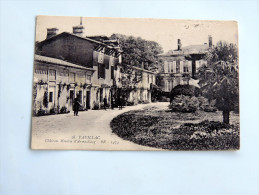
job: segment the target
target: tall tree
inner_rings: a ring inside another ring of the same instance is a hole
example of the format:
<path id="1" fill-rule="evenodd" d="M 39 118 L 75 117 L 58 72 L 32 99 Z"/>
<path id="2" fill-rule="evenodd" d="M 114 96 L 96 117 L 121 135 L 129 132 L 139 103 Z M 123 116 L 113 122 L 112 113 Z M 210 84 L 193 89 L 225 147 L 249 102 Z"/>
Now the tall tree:
<path id="1" fill-rule="evenodd" d="M 151 41 L 146 40 L 139 37 L 128 36 L 120 34 L 114 34 L 109 38 L 114 39 L 118 39 L 120 47 L 123 51 L 122 56 L 122 75 L 120 80 L 121 86 L 120 90 L 124 95 L 127 99 L 132 90 L 136 89 L 137 84 L 142 80 L 142 70 L 133 69 L 132 66 L 148 69 L 152 69 L 157 67 L 158 63 L 157 54 L 162 53 L 163 51 L 161 46 L 157 42 Z"/>
<path id="2" fill-rule="evenodd" d="M 123 51 L 122 58 L 123 63 L 134 66 L 141 67 L 143 63 L 146 65 L 150 66 L 151 68 L 156 66 L 157 62 L 157 54 L 158 54 L 163 52 L 162 48 L 158 43 L 154 41 L 150 41 L 143 39 L 139 37 L 128 36 L 119 34 L 114 34 L 109 38 L 119 40 L 120 46 Z"/>
<path id="3" fill-rule="evenodd" d="M 239 82 L 238 77 L 239 73 L 238 68 L 238 50 L 236 45 L 225 42 L 219 41 L 217 45 L 209 50 L 205 57 L 207 64 L 203 64 L 198 70 L 198 76 L 200 85 L 204 95 L 210 100 L 216 100 L 216 107 L 223 112 L 223 122 L 228 124 L 229 122 L 230 111 L 234 110 L 238 106 L 239 100 Z"/>

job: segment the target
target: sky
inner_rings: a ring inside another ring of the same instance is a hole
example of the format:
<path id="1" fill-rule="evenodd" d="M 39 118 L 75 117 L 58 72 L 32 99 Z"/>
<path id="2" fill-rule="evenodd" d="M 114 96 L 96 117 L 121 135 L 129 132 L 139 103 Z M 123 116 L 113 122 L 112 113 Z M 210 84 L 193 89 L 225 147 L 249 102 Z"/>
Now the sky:
<path id="1" fill-rule="evenodd" d="M 221 40 L 231 43 L 238 44 L 238 24 L 234 21 L 217 21 L 195 20 L 183 20 L 161 19 L 125 18 L 112 18 L 82 17 L 82 23 L 85 29 L 84 32 L 84 36 L 101 35 L 111 36 L 114 33 L 124 34 L 130 36 L 140 37 L 144 39 L 158 42 L 162 47 L 165 52 L 177 48 L 177 39 L 181 39 L 182 46 L 184 46 L 208 43 L 208 35 L 212 36 L 214 45 Z M 46 38 L 47 28 L 57 28 L 59 29 L 58 33 L 64 32 L 72 32 L 72 27 L 80 24 L 80 17 L 56 16 L 37 16 L 36 31 L 36 41 L 41 41 Z"/>

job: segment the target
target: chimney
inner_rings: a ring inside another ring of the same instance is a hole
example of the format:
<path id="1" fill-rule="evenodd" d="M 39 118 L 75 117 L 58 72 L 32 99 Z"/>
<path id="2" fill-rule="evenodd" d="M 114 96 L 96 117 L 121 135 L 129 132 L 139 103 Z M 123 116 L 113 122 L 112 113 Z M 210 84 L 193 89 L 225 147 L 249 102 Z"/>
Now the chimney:
<path id="1" fill-rule="evenodd" d="M 208 36 L 209 48 L 213 47 L 212 46 L 212 36 L 210 35 Z"/>
<path id="2" fill-rule="evenodd" d="M 181 39 L 178 39 L 178 50 L 181 50 L 181 45 L 182 47 L 181 40 Z"/>
<path id="3" fill-rule="evenodd" d="M 47 35 L 46 39 L 48 39 L 56 35 L 57 35 L 58 29 L 56 28 L 47 28 Z"/>
<path id="4" fill-rule="evenodd" d="M 80 25 L 76 26 L 73 27 L 73 34 L 83 37 L 84 33 L 84 28 L 82 24 L 82 16 L 80 19 Z"/>

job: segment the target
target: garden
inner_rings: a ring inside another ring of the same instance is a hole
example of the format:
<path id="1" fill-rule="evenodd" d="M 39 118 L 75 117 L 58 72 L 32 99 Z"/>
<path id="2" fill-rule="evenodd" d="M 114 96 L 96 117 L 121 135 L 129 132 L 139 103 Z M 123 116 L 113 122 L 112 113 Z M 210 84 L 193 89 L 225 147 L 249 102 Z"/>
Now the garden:
<path id="1" fill-rule="evenodd" d="M 208 112 L 201 110 L 196 111 L 195 114 L 191 112 L 175 112 L 170 109 L 166 103 L 157 103 L 157 106 L 147 106 L 141 110 L 130 111 L 120 115 L 113 119 L 110 124 L 113 132 L 125 140 L 128 140 L 141 145 L 170 150 L 234 150 L 239 149 L 239 114 L 231 111 L 230 124 L 222 123 L 222 111 Z"/>
<path id="2" fill-rule="evenodd" d="M 112 131 L 120 137 L 138 144 L 158 148 L 172 150 L 236 150 L 240 148 L 239 113 L 239 82 L 238 57 L 237 46 L 220 41 L 215 47 L 211 48 L 204 58 L 208 62 L 199 67 L 196 73 L 199 81 L 199 87 L 188 85 L 179 85 L 172 89 L 170 93 L 170 105 L 164 103 L 165 107 L 161 107 L 161 103 L 157 103 L 157 106 L 148 106 L 141 110 L 132 111 L 119 115 L 111 121 L 111 125 Z"/>

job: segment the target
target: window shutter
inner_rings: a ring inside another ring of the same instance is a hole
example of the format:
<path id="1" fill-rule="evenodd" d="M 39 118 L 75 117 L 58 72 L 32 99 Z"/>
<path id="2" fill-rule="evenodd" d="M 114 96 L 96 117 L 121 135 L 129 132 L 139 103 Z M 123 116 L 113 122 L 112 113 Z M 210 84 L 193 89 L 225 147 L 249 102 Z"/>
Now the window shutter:
<path id="1" fill-rule="evenodd" d="M 176 73 L 176 61 L 173 61 L 173 73 Z"/>
<path id="2" fill-rule="evenodd" d="M 180 61 L 180 73 L 184 72 L 183 71 L 183 61 Z"/>
<path id="3" fill-rule="evenodd" d="M 114 69 L 117 70 L 117 66 L 119 62 L 119 60 L 120 59 L 116 58 L 114 60 Z"/>
<path id="4" fill-rule="evenodd" d="M 99 53 L 95 51 L 93 53 L 93 66 L 98 66 L 98 59 Z"/>
<path id="5" fill-rule="evenodd" d="M 114 66 L 111 66 L 111 79 L 114 79 Z"/>
<path id="6" fill-rule="evenodd" d="M 164 72 L 167 73 L 168 73 L 168 62 L 166 61 L 164 61 Z"/>
<path id="7" fill-rule="evenodd" d="M 108 56 L 105 56 L 104 59 L 105 68 L 108 69 L 109 69 L 110 59 Z"/>
<path id="8" fill-rule="evenodd" d="M 110 57 L 110 62 L 109 60 L 110 66 L 114 66 L 114 57 Z"/>
<path id="9" fill-rule="evenodd" d="M 101 64 L 98 63 L 98 78 L 101 78 Z"/>
<path id="10" fill-rule="evenodd" d="M 191 72 L 192 72 L 192 61 L 188 61 L 188 71 Z"/>
<path id="11" fill-rule="evenodd" d="M 98 67 L 98 78 L 102 78 L 105 79 L 105 65 L 104 64 L 100 64 L 99 62 Z"/>
<path id="12" fill-rule="evenodd" d="M 105 79 L 105 65 L 103 64 L 101 64 L 101 78 Z"/>

